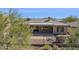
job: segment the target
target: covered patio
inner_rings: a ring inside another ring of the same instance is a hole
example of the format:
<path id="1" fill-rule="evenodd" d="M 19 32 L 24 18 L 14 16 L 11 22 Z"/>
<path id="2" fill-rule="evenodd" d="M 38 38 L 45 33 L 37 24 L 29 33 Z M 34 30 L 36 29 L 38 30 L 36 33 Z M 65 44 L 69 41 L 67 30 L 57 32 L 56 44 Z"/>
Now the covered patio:
<path id="1" fill-rule="evenodd" d="M 28 21 L 28 24 L 26 21 L 26 24 L 30 26 L 32 29 L 32 34 L 37 35 L 47 35 L 49 34 L 52 35 L 50 34 L 55 35 L 61 34 L 59 35 L 63 34 L 67 34 L 67 29 L 69 26 L 69 25 L 64 23 L 52 20 L 44 19 L 37 19 L 35 20 L 36 19 Z"/>
<path id="2" fill-rule="evenodd" d="M 38 35 L 50 35 L 55 34 L 53 35 L 60 34 L 66 34 L 67 32 L 67 27 L 61 26 L 47 26 L 49 25 L 45 26 L 44 25 L 42 26 L 31 26 L 32 28 L 32 33 Z"/>

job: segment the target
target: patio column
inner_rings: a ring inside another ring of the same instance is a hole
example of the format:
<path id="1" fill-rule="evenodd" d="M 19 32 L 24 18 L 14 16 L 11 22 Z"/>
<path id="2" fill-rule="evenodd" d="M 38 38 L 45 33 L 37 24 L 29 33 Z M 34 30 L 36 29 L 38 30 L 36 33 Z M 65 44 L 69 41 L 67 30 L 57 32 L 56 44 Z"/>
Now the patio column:
<path id="1" fill-rule="evenodd" d="M 55 26 L 53 26 L 53 33 L 57 33 L 57 27 Z"/>
<path id="2" fill-rule="evenodd" d="M 64 34 L 68 33 L 67 32 L 67 27 L 64 27 Z"/>

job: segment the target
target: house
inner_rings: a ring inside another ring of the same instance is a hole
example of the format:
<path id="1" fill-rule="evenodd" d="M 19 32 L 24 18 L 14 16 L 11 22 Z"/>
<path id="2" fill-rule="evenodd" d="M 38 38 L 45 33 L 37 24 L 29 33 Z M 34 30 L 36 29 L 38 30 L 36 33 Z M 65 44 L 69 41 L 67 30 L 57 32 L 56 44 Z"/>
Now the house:
<path id="1" fill-rule="evenodd" d="M 32 28 L 32 32 L 31 43 L 34 44 L 51 44 L 51 43 L 56 41 L 56 37 L 54 36 L 59 35 L 66 35 L 67 33 L 67 28 L 70 26 L 68 24 L 64 23 L 54 20 L 50 20 L 46 18 L 34 18 L 36 19 L 32 19 L 24 23 L 28 25 Z M 49 41 L 50 41 L 50 42 L 49 43 Z"/>
<path id="2" fill-rule="evenodd" d="M 42 19 L 33 19 L 27 22 L 26 25 L 28 22 L 28 25 L 30 25 L 32 29 L 32 33 L 35 34 L 35 33 L 38 34 L 51 34 L 55 35 L 60 34 L 67 34 L 67 27 L 69 27 L 69 25 L 65 23 L 60 22 L 52 20 L 47 20 L 49 19 L 40 18 Z"/>
<path id="3" fill-rule="evenodd" d="M 50 20 L 46 18 L 38 18 L 36 19 L 32 19 L 24 23 L 28 25 L 32 28 L 32 32 L 31 41 L 30 41 L 32 45 L 32 46 L 36 47 L 33 49 L 39 49 L 45 45 L 46 44 L 52 45 L 55 44 L 59 44 L 59 45 L 63 44 L 64 40 L 64 38 L 66 38 L 70 36 L 71 35 L 66 35 L 70 32 L 69 29 L 71 30 L 72 28 L 74 29 L 75 27 L 76 29 L 79 24 L 79 22 L 70 22 L 66 23 L 65 21 L 65 23 L 57 20 Z M 74 30 L 72 30 L 72 31 L 73 31 Z"/>

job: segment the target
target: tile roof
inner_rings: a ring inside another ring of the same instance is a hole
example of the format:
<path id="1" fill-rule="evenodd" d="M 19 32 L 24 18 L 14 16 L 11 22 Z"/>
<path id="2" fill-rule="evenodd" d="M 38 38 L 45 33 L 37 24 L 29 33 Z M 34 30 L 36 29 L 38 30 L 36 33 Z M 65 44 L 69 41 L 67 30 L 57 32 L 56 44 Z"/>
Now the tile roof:
<path id="1" fill-rule="evenodd" d="M 68 24 L 57 21 L 53 20 L 50 20 L 42 18 L 37 18 L 39 19 L 33 19 L 25 23 L 27 24 L 28 23 L 30 25 L 49 25 L 52 26 L 50 25 L 59 26 L 70 26 Z"/>

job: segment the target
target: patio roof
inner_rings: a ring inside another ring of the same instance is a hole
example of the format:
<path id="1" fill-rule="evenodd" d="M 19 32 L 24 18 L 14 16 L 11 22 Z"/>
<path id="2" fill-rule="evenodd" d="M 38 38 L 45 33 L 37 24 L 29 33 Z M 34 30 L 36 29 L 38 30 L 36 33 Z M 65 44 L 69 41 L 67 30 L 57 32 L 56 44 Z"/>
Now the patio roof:
<path id="1" fill-rule="evenodd" d="M 28 23 L 29 25 L 33 25 L 36 26 L 34 25 L 38 26 L 42 26 L 40 25 L 45 26 L 70 26 L 68 24 L 57 21 L 53 20 L 43 19 L 33 19 L 25 23 L 27 24 Z M 48 20 L 48 21 L 47 22 L 47 20 Z"/>
<path id="2" fill-rule="evenodd" d="M 40 25 L 47 26 L 53 26 L 51 25 L 56 26 L 69 26 L 66 24 L 61 23 L 55 22 L 57 23 L 52 22 L 54 23 L 29 23 L 29 25 L 36 25 L 40 26 L 38 25 L 42 26 Z"/>

